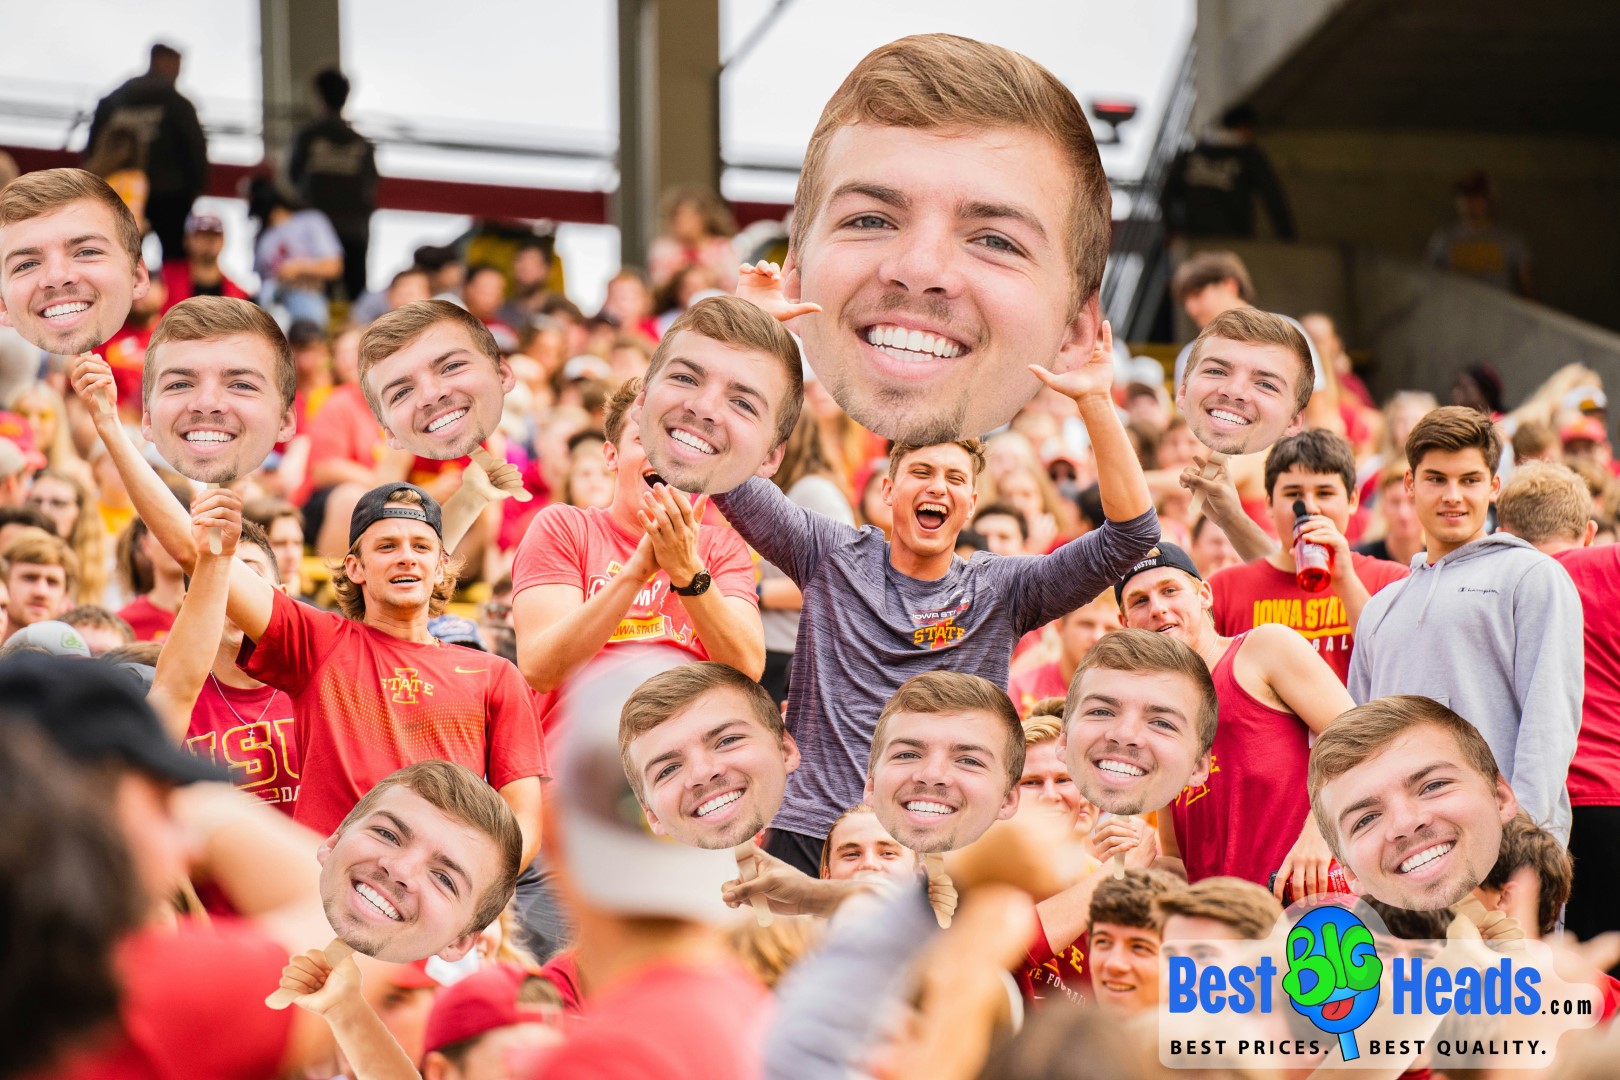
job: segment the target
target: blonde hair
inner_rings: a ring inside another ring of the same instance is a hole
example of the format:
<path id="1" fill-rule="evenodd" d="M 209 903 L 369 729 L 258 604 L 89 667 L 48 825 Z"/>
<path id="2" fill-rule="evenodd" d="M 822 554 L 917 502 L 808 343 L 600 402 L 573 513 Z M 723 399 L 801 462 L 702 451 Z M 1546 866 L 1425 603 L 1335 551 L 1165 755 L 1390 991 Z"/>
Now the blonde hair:
<path id="1" fill-rule="evenodd" d="M 83 169 L 57 168 L 24 173 L 0 189 L 0 228 L 55 212 L 74 202 L 88 200 L 100 204 L 112 214 L 117 235 L 114 239 L 129 257 L 132 269 L 141 265 L 141 230 L 124 201 L 104 179 Z"/>
<path id="2" fill-rule="evenodd" d="M 1162 927 L 1169 916 L 1210 919 L 1225 924 L 1246 939 L 1256 940 L 1268 937 L 1284 910 L 1271 892 L 1254 883 L 1233 877 L 1212 877 L 1158 896 L 1153 902 Z"/>
<path id="3" fill-rule="evenodd" d="M 857 64 L 827 103 L 809 141 L 800 174 L 789 237 L 790 250 L 802 260 L 805 234 L 814 226 L 828 196 L 825 175 L 829 144 L 841 128 L 860 123 L 927 131 L 976 131 L 1017 128 L 1050 138 L 1070 168 L 1073 192 L 1066 236 L 1072 279 L 1070 318 L 1098 291 L 1109 248 L 1112 219 L 1111 194 L 1089 123 L 1075 95 L 1045 67 L 1012 50 L 951 34 L 910 35 L 873 50 Z"/>
<path id="4" fill-rule="evenodd" d="M 1026 748 L 1056 740 L 1063 734 L 1062 712 L 1065 698 L 1053 696 L 1040 700 L 1033 704 L 1021 723 Z"/>
<path id="5" fill-rule="evenodd" d="M 757 682 L 725 664 L 712 661 L 702 661 L 681 665 L 648 678 L 627 699 L 621 711 L 618 733 L 619 750 L 624 771 L 638 798 L 645 804 L 646 796 L 641 777 L 631 762 L 631 747 L 637 739 L 665 723 L 675 714 L 714 689 L 731 689 L 742 695 L 750 706 L 754 720 L 775 738 L 778 747 L 784 744 L 785 726 L 780 709 L 767 691 Z"/>
<path id="6" fill-rule="evenodd" d="M 976 436 L 965 439 L 955 440 L 947 444 L 958 446 L 966 452 L 970 460 L 970 479 L 975 481 L 984 470 L 986 464 L 985 447 L 984 441 Z M 948 445 L 942 442 L 936 443 L 917 444 L 902 442 L 894 442 L 891 447 L 887 469 L 891 483 L 897 477 L 901 461 L 910 454 L 939 445 Z"/>
<path id="7" fill-rule="evenodd" d="M 1591 517 L 1592 503 L 1586 483 L 1572 470 L 1560 464 L 1532 461 L 1517 466 L 1509 482 L 1502 487 L 1496 504 L 1501 528 L 1533 545 L 1553 539 L 1580 540 Z"/>
<path id="8" fill-rule="evenodd" d="M 1200 693 L 1199 714 L 1194 718 L 1199 740 L 1199 755 L 1207 752 L 1212 745 L 1217 729 L 1219 703 L 1209 669 L 1200 655 L 1186 644 L 1170 636 L 1138 628 L 1127 628 L 1106 633 L 1077 665 L 1064 702 L 1065 723 L 1074 715 L 1083 699 L 1080 690 L 1084 675 L 1091 670 L 1098 669 L 1134 673 L 1138 672 L 1179 674 L 1191 680 Z"/>
<path id="9" fill-rule="evenodd" d="M 1309 402 L 1315 382 L 1315 367 L 1306 338 L 1292 323 L 1278 316 L 1253 307 L 1244 306 L 1230 309 L 1218 315 L 1205 326 L 1193 343 L 1182 382 L 1184 389 L 1204 350 L 1207 341 L 1215 338 L 1247 344 L 1283 347 L 1293 354 L 1300 364 L 1299 376 L 1294 388 L 1296 413 L 1302 412 Z"/>
<path id="10" fill-rule="evenodd" d="M 367 327 L 360 340 L 357 378 L 364 397 L 378 421 L 384 423 L 384 411 L 375 391 L 368 383 L 367 376 L 372 367 L 408 346 L 428 330 L 441 323 L 451 323 L 466 331 L 475 349 L 487 357 L 498 367 L 502 355 L 493 335 L 483 322 L 462 307 L 445 300 L 430 299 L 406 304 L 379 317 Z"/>
<path id="11" fill-rule="evenodd" d="M 52 467 L 36 475 L 35 483 L 47 479 L 66 484 L 73 492 L 78 511 L 71 535 L 64 538 L 77 556 L 79 575 L 74 597 L 81 604 L 99 604 L 104 598 L 110 567 L 108 535 L 104 521 L 88 490 L 73 474 Z"/>
<path id="12" fill-rule="evenodd" d="M 1024 767 L 1025 745 L 1023 730 L 1015 708 L 1007 693 L 988 680 L 976 675 L 936 669 L 905 680 L 884 707 L 875 726 L 869 757 L 868 773 L 874 772 L 885 743 L 888 723 L 891 717 L 901 712 L 935 715 L 966 711 L 988 712 L 1003 723 L 1006 739 L 1006 763 L 1009 790 L 1020 781 Z"/>
<path id="13" fill-rule="evenodd" d="M 287 340 L 273 318 L 262 308 L 247 300 L 216 296 L 198 296 L 182 300 L 163 315 L 147 347 L 142 375 L 142 405 L 147 408 L 157 379 L 160 350 L 166 343 L 210 341 L 238 335 L 258 338 L 271 348 L 273 359 L 273 377 L 283 412 L 292 405 L 296 391 L 296 370 Z"/>
<path id="14" fill-rule="evenodd" d="M 788 380 L 787 390 L 780 401 L 769 403 L 777 411 L 773 449 L 788 438 L 798 420 L 803 400 L 803 364 L 797 344 L 781 322 L 753 303 L 733 296 L 718 296 L 702 300 L 686 309 L 666 330 L 649 362 L 644 382 L 650 386 L 670 358 L 677 335 L 684 331 L 736 349 L 762 353 L 779 363 Z"/>
<path id="15" fill-rule="evenodd" d="M 501 863 L 500 874 L 483 893 L 470 923 L 461 933 L 477 932 L 497 921 L 512 897 L 518 876 L 522 871 L 522 832 L 510 807 L 489 784 L 464 766 L 442 760 L 428 760 L 405 766 L 377 782 L 353 807 L 334 832 L 341 834 L 371 811 L 387 790 L 396 786 L 406 788 L 451 818 L 484 834 L 495 843 Z"/>
<path id="16" fill-rule="evenodd" d="M 360 558 L 364 534 L 349 547 L 345 559 L 327 564 L 331 575 L 330 584 L 340 611 L 346 618 L 358 622 L 364 620 L 366 611 L 363 587 L 350 579 L 346 572 L 346 557 Z M 430 618 L 442 614 L 454 596 L 462 566 L 462 560 L 456 557 L 448 557 L 444 563 L 443 579 L 435 585 L 430 598 L 428 611 Z M 406 505 L 420 508 L 423 504 L 419 493 L 402 487 L 389 496 L 385 505 Z"/>
<path id="17" fill-rule="evenodd" d="M 823 936 L 822 921 L 812 916 L 776 916 L 770 926 L 760 926 L 753 917 L 734 923 L 726 934 L 725 943 L 729 951 L 768 989 L 774 989 L 790 968 L 819 945 Z"/>
<path id="18" fill-rule="evenodd" d="M 79 572 L 79 562 L 77 556 L 64 540 L 41 530 L 29 530 L 12 541 L 0 555 L 4 562 L 7 576 L 19 565 L 57 566 L 63 568 L 66 584 L 66 592 L 71 595 L 75 593 Z"/>

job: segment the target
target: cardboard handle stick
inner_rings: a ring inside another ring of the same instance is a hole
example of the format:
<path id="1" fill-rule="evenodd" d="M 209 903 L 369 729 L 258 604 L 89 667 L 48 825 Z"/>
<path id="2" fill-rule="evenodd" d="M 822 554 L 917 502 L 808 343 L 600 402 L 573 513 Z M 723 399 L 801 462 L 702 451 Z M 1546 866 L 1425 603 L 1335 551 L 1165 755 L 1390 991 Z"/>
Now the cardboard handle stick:
<path id="1" fill-rule="evenodd" d="M 1125 876 L 1125 872 L 1126 868 L 1123 854 L 1116 854 L 1112 860 L 1112 875 L 1115 880 L 1123 880 Z"/>
<path id="2" fill-rule="evenodd" d="M 954 886 L 945 869 L 943 852 L 932 852 L 923 854 L 923 863 L 926 875 L 930 885 L 942 883 L 947 886 Z M 949 929 L 952 920 L 950 915 L 936 908 L 935 912 L 938 925 L 943 929 Z"/>
<path id="3" fill-rule="evenodd" d="M 751 840 L 734 847 L 740 881 L 748 881 L 757 876 L 757 861 L 751 856 L 756 847 Z M 762 927 L 772 926 L 773 915 L 767 898 L 761 894 L 756 894 L 750 899 L 758 924 Z"/>
<path id="4" fill-rule="evenodd" d="M 1224 465 L 1228 460 L 1228 454 L 1211 450 L 1209 459 L 1203 468 L 1202 478 L 1207 481 L 1213 480 L 1220 466 Z M 1189 509 L 1189 519 L 1195 520 L 1200 512 L 1203 501 L 1203 492 L 1194 492 Z"/>
<path id="5" fill-rule="evenodd" d="M 475 446 L 468 456 L 479 465 L 491 479 L 492 484 L 496 469 L 508 463 L 497 457 L 480 443 Z M 520 487 L 511 492 L 511 497 L 518 502 L 530 502 L 533 496 L 528 490 Z"/>
<path id="6" fill-rule="evenodd" d="M 208 542 L 210 554 L 215 556 L 222 555 L 223 542 L 222 529 L 218 527 L 210 527 L 208 531 Z M 215 484 L 206 484 L 203 489 L 205 494 L 219 489 L 221 485 Z"/>
<path id="7" fill-rule="evenodd" d="M 334 968 L 350 956 L 355 951 L 340 939 L 335 939 L 322 950 L 327 961 Z M 283 988 L 279 988 L 266 998 L 265 1003 L 270 1009 L 283 1010 L 289 1007 L 299 995 L 297 992 Z"/>

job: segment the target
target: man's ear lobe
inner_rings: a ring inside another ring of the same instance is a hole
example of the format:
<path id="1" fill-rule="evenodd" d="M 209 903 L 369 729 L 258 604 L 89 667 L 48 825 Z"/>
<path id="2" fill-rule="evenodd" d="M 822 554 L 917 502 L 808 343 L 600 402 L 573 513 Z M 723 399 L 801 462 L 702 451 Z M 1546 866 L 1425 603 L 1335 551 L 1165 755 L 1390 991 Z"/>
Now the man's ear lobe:
<path id="1" fill-rule="evenodd" d="M 460 936 L 436 954 L 441 959 L 449 963 L 453 963 L 462 959 L 476 946 L 479 936 L 479 932 L 473 932 Z"/>

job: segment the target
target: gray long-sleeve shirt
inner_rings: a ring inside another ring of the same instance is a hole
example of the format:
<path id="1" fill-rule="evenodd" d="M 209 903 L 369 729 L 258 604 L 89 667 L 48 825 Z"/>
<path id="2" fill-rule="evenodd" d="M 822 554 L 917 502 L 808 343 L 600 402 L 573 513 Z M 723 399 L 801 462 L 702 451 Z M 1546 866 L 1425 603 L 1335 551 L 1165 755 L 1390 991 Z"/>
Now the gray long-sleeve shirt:
<path id="1" fill-rule="evenodd" d="M 1464 545 L 1430 565 L 1422 552 L 1413 558 L 1409 577 L 1374 594 L 1360 616 L 1347 687 L 1356 703 L 1394 694 L 1418 694 L 1438 700 L 1475 725 L 1483 735 L 1523 809 L 1567 844 L 1571 825 L 1571 807 L 1566 786 L 1568 769 L 1575 752 L 1584 696 L 1583 611 L 1573 583 L 1557 562 L 1517 537 L 1498 533 Z"/>
<path id="2" fill-rule="evenodd" d="M 978 675 L 1006 688 L 1013 647 L 1021 635 L 1089 602 L 1159 541 L 1159 524 L 1153 510 L 1127 522 L 1111 522 L 1046 556 L 1003 557 L 981 551 L 966 561 L 956 558 L 944 578 L 926 582 L 901 573 L 890 564 L 890 546 L 878 528 L 841 525 L 792 503 L 769 481 L 755 478 L 713 501 L 746 541 L 797 584 L 805 596 L 791 671 L 787 724 L 801 752 L 801 765 L 791 775 L 775 827 L 821 838 L 839 814 L 861 801 L 872 738 L 881 709 L 906 678 L 941 668 Z"/>

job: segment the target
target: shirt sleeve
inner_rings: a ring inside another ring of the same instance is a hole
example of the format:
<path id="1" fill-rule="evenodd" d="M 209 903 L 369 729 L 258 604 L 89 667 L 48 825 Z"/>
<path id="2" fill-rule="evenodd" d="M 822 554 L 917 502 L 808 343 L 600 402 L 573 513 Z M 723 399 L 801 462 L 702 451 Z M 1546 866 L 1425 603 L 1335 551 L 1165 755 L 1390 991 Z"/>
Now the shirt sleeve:
<path id="1" fill-rule="evenodd" d="M 545 778 L 550 777 L 549 764 L 532 693 L 514 665 L 503 661 L 495 670 L 486 699 L 487 721 L 487 774 L 490 785 L 498 790 L 514 781 L 534 776 Z"/>
<path id="2" fill-rule="evenodd" d="M 309 220 L 309 227 L 307 237 L 311 245 L 310 257 L 317 258 L 341 257 L 343 251 L 341 242 L 329 218 L 323 213 L 312 211 Z"/>
<path id="3" fill-rule="evenodd" d="M 1152 510 L 1126 522 L 1105 521 L 1103 526 L 1067 543 L 1048 555 L 1012 557 L 1000 560 L 1014 579 L 1008 590 L 1016 606 L 1017 633 L 1022 634 L 1081 607 L 1112 586 L 1131 565 L 1145 556 L 1161 538 L 1157 514 Z"/>
<path id="4" fill-rule="evenodd" d="M 296 696 L 304 691 L 320 666 L 336 647 L 343 617 L 299 603 L 278 590 L 273 593 L 272 614 L 265 631 L 257 641 L 244 638 L 237 660 L 238 667 L 249 675 L 292 696 Z"/>
<path id="5" fill-rule="evenodd" d="M 1581 722 L 1585 687 L 1584 626 L 1580 597 L 1567 573 L 1552 558 L 1541 560 L 1523 576 L 1514 592 L 1513 611 L 1515 642 L 1512 677 L 1521 720 L 1515 745 L 1512 786 L 1520 804 L 1533 820 L 1568 842 L 1569 823 L 1560 805 Z"/>
<path id="6" fill-rule="evenodd" d="M 746 598 L 757 606 L 758 596 L 755 590 L 755 573 L 752 559 L 742 538 L 731 528 L 714 528 L 705 561 L 714 583 L 724 596 Z"/>
<path id="7" fill-rule="evenodd" d="M 512 572 L 514 597 L 530 587 L 548 584 L 568 584 L 584 586 L 583 561 L 585 523 L 582 511 L 565 504 L 554 504 L 544 508 L 534 517 L 515 553 Z"/>
<path id="8" fill-rule="evenodd" d="M 860 534 L 852 527 L 839 524 L 794 503 L 771 482 L 754 476 L 731 492 L 714 496 L 713 501 L 740 535 L 768 561 L 782 570 L 802 588 L 813 577 L 822 558 L 840 543 L 852 541 Z"/>

